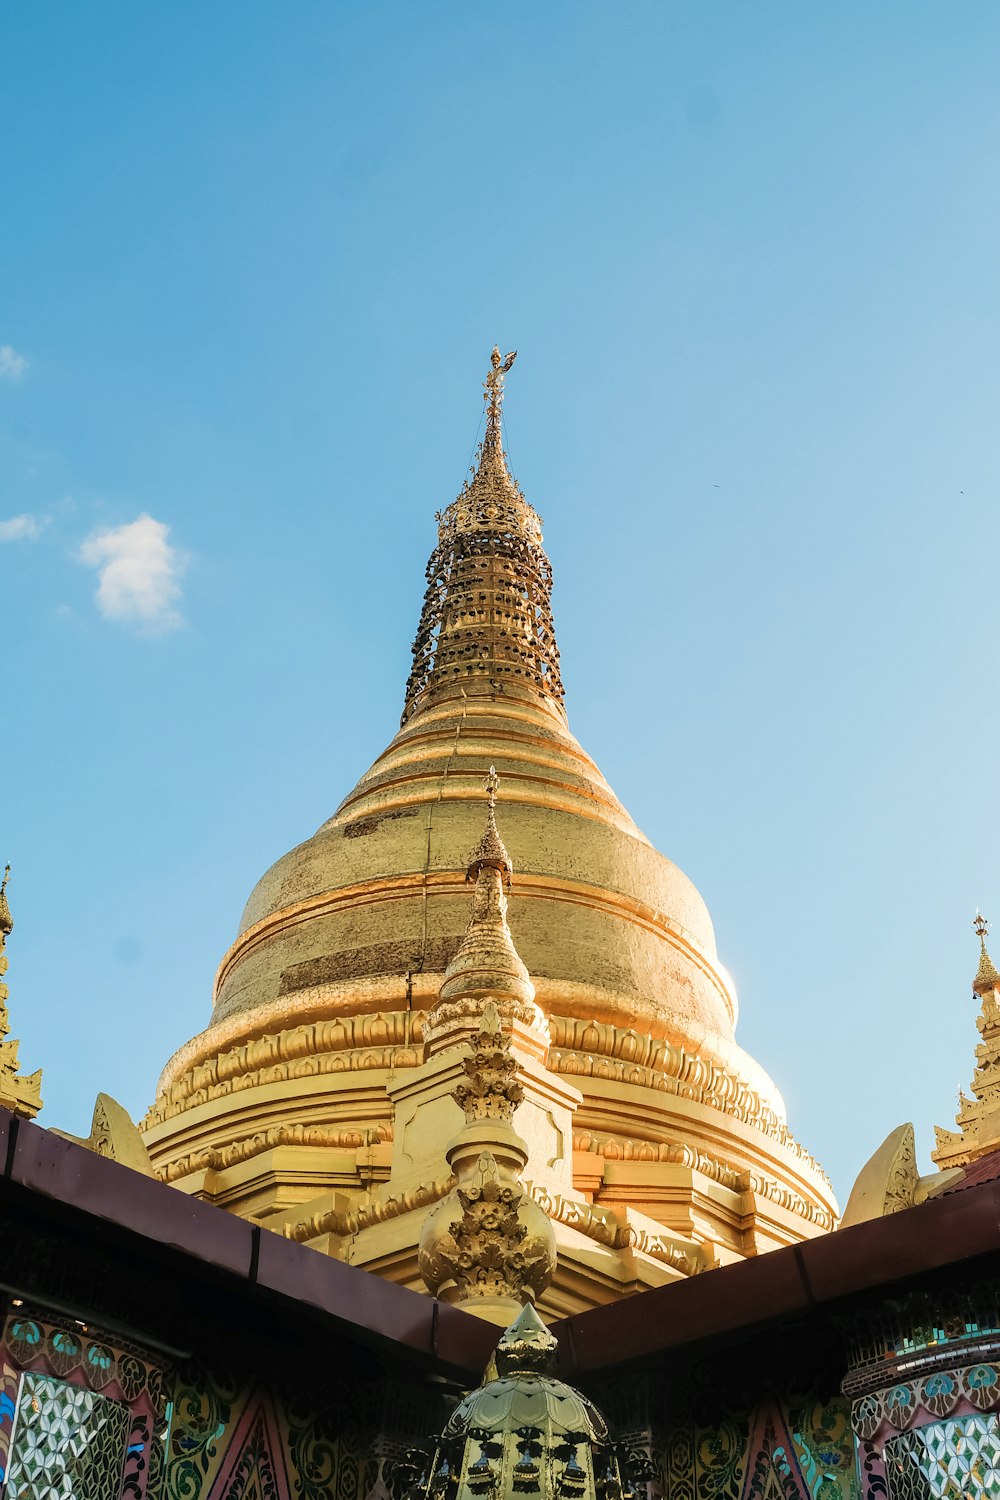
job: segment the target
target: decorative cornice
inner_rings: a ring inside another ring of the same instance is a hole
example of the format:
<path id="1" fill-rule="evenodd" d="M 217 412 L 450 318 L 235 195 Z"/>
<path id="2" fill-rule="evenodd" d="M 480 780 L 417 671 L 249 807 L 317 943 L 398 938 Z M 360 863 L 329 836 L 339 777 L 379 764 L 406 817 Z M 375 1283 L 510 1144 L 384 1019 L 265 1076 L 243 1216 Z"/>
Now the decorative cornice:
<path id="1" fill-rule="evenodd" d="M 141 1125 L 147 1132 L 185 1112 L 252 1087 L 294 1078 L 417 1066 L 421 1055 L 428 1016 L 422 1012 L 390 1011 L 328 1020 L 273 1033 L 222 1053 L 190 1070 L 156 1101 Z M 825 1173 L 753 1091 L 711 1063 L 660 1039 L 605 1024 L 555 1016 L 550 1019 L 554 1045 L 548 1060 L 553 1071 L 572 1078 L 603 1077 L 673 1095 L 706 1106 L 763 1133 L 826 1182 Z M 681 1162 L 736 1188 L 738 1184 L 723 1163 L 687 1146 L 673 1143 L 620 1141 L 612 1137 L 597 1138 L 585 1132 L 578 1134 L 577 1149 L 594 1149 L 611 1158 Z M 170 1141 L 149 1143 L 160 1172 L 169 1172 L 171 1182 L 189 1173 L 179 1165 L 191 1155 L 173 1159 Z M 757 1173 L 755 1191 L 790 1208 L 793 1194 Z M 803 1217 L 822 1227 L 835 1227 L 834 1214 L 802 1197 Z"/>
<path id="2" fill-rule="evenodd" d="M 425 1014 L 421 1012 L 389 1011 L 333 1018 L 265 1035 L 208 1058 L 183 1074 L 165 1091 L 160 1093 L 140 1125 L 146 1132 L 183 1112 L 262 1083 L 348 1071 L 416 1067 L 421 1060 Z"/>
<path id="3" fill-rule="evenodd" d="M 596 1136 L 587 1131 L 574 1132 L 573 1146 L 574 1152 L 591 1152 L 607 1160 L 668 1163 L 682 1166 L 706 1176 L 720 1185 L 736 1192 L 751 1192 L 825 1230 L 837 1228 L 837 1217 L 832 1211 L 759 1171 L 733 1167 L 720 1158 L 684 1142 L 666 1142 L 638 1141 L 612 1136 Z"/>
<path id="4" fill-rule="evenodd" d="M 749 1085 L 717 1064 L 663 1039 L 606 1023 L 553 1016 L 549 1020 L 553 1040 L 548 1062 L 553 1071 L 571 1076 L 605 1078 L 673 1094 L 707 1106 L 771 1137 L 830 1186 L 828 1175 L 815 1158 L 795 1139 L 782 1117 Z"/>
<path id="5" fill-rule="evenodd" d="M 319 1147 L 326 1149 L 359 1150 L 372 1145 L 391 1142 L 393 1135 L 391 1124 L 378 1124 L 374 1129 L 359 1130 L 355 1129 L 339 1130 L 323 1126 L 307 1126 L 299 1124 L 281 1125 L 240 1138 L 223 1147 L 207 1147 L 170 1161 L 156 1172 L 165 1183 L 172 1183 L 200 1171 L 221 1171 L 253 1159 L 269 1151 L 287 1146 Z"/>
<path id="6" fill-rule="evenodd" d="M 282 1236 L 304 1244 L 320 1236 L 328 1234 L 338 1237 L 353 1235 L 376 1224 L 387 1222 L 413 1211 L 428 1208 L 447 1196 L 455 1186 L 456 1180 L 453 1175 L 448 1175 L 400 1196 L 374 1202 L 354 1211 L 326 1210 L 284 1227 Z"/>

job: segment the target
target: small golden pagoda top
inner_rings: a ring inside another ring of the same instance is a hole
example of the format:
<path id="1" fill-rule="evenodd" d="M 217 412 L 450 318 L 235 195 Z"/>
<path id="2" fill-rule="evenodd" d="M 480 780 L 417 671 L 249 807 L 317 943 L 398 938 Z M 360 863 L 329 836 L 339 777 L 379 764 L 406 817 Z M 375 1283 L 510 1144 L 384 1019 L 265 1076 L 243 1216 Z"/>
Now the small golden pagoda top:
<path id="1" fill-rule="evenodd" d="M 6 894 L 6 890 L 10 874 L 11 867 L 8 861 L 5 867 L 3 879 L 0 885 L 0 949 L 13 930 L 14 924 Z"/>
<path id="2" fill-rule="evenodd" d="M 483 783 L 487 794 L 487 817 L 484 832 L 478 844 L 471 854 L 466 874 L 467 881 L 476 880 L 483 868 L 495 868 L 503 874 L 509 887 L 513 871 L 512 862 L 497 828 L 495 816 L 496 801 L 499 784 L 499 777 L 495 767 L 491 764 Z"/>
<path id="3" fill-rule="evenodd" d="M 7 1003 L 10 988 L 2 981 L 10 962 L 5 953 L 6 939 L 13 930 L 14 924 L 6 893 L 10 872 L 8 862 L 0 888 L 0 1106 L 31 1120 L 42 1107 L 40 1092 L 42 1074 L 40 1069 L 30 1075 L 19 1075 L 18 1041 L 9 1037 L 10 1027 Z"/>
<path id="4" fill-rule="evenodd" d="M 985 940 L 990 928 L 987 921 L 978 910 L 973 925 L 981 944 L 979 966 L 971 990 L 982 1001 L 977 1026 L 981 1039 L 977 1047 L 970 1095 L 960 1088 L 958 1095 L 959 1109 L 954 1120 L 959 1130 L 953 1131 L 935 1127 L 936 1145 L 931 1157 L 940 1168 L 963 1166 L 1000 1146 L 1000 1005 L 997 1000 L 1000 977 L 987 949 Z"/>
<path id="5" fill-rule="evenodd" d="M 974 993 L 981 995 L 992 989 L 996 984 L 1000 984 L 1000 974 L 994 965 L 986 946 L 985 940 L 989 930 L 989 923 L 978 910 L 973 926 L 980 939 L 981 952 L 978 970 L 972 986 Z"/>

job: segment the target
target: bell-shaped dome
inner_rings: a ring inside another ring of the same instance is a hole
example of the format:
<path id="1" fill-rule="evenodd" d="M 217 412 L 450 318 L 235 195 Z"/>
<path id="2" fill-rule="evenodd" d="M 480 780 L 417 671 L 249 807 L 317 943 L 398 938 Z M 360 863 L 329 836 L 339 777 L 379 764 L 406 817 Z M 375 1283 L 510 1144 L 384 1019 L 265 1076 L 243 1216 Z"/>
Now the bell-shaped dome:
<path id="1" fill-rule="evenodd" d="M 438 1437 L 409 1458 L 401 1476 L 411 1481 L 399 1487 L 407 1500 L 470 1500 L 487 1495 L 497 1500 L 520 1495 L 561 1497 L 565 1500 L 597 1500 L 597 1496 L 635 1500 L 635 1486 L 652 1472 L 645 1456 L 611 1438 L 603 1415 L 584 1395 L 554 1376 L 556 1342 L 529 1304 L 504 1333 L 495 1352 L 495 1375 L 463 1399 Z"/>
<path id="2" fill-rule="evenodd" d="M 503 377 L 510 364 L 495 353 L 486 387 L 487 427 L 475 474 L 439 519 L 400 730 L 320 830 L 268 869 L 248 899 L 239 930 L 217 971 L 210 1024 L 169 1061 L 145 1124 L 152 1159 L 167 1177 L 243 1212 L 283 1222 L 328 1187 L 349 1197 L 382 1180 L 362 1154 L 393 1135 L 389 1085 L 424 1060 L 424 1018 L 455 971 L 484 958 L 466 945 L 468 852 L 481 836 L 482 773 L 494 765 L 503 782 L 503 846 L 491 855 L 499 896 L 512 863 L 518 892 L 508 990 L 541 1013 L 549 1068 L 568 1075 L 585 1099 L 560 1150 L 594 1195 L 629 1203 L 624 1162 L 656 1164 L 664 1185 L 639 1197 L 666 1223 L 683 1198 L 676 1226 L 740 1254 L 833 1226 L 836 1209 L 827 1181 L 787 1130 L 781 1098 L 767 1074 L 735 1042 L 736 996 L 719 959 L 707 906 L 689 879 L 649 843 L 568 727 L 551 610 L 551 574 L 538 517 L 509 474 L 500 436 Z M 688 1192 L 665 1185 L 671 1171 L 714 1184 Z M 689 1206 L 708 1192 L 719 1200 L 706 1216 Z M 498 947 L 487 963 L 494 992 L 503 955 Z M 766 1201 L 767 1233 L 747 1231 Z M 320 1150 L 345 1152 L 333 1169 Z"/>

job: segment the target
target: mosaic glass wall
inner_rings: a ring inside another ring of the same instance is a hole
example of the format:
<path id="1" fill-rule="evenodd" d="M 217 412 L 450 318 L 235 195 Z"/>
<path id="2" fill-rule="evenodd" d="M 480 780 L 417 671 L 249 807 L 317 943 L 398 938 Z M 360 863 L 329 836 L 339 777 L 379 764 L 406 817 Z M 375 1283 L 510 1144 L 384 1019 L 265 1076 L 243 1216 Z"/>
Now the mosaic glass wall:
<path id="1" fill-rule="evenodd" d="M 79 1325 L 64 1326 L 20 1312 L 7 1318 L 0 1355 L 0 1495 L 3 1500 L 363 1500 L 367 1470 L 355 1410 L 359 1393 L 345 1384 L 309 1385 L 307 1400 L 278 1381 L 254 1387 L 245 1378 L 210 1372 L 198 1364 L 155 1363 L 133 1349 L 121 1348 Z"/>
<path id="2" fill-rule="evenodd" d="M 892 1437 L 885 1445 L 885 1467 L 890 1500 L 1000 1500 L 1000 1428 L 996 1414 L 967 1416 L 924 1426 Z"/>
<path id="3" fill-rule="evenodd" d="M 21 1375 L 12 1431 L 6 1493 L 8 1500 L 92 1500 L 119 1500 L 131 1420 L 127 1405 L 49 1376 L 28 1373 Z"/>

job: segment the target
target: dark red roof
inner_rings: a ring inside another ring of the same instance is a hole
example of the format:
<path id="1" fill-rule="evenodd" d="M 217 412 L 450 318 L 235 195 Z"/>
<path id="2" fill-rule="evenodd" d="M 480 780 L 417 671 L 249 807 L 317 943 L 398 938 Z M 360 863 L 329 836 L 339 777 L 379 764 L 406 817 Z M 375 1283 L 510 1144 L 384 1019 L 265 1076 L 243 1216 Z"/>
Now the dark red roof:
<path id="1" fill-rule="evenodd" d="M 1000 1178 L 1000 1149 L 985 1154 L 964 1167 L 964 1176 L 944 1189 L 942 1195 L 959 1192 L 982 1183 Z"/>
<path id="2" fill-rule="evenodd" d="M 495 1346 L 497 1330 L 472 1315 L 295 1243 L 221 1209 L 199 1201 L 0 1109 L 0 1190 L 8 1195 L 21 1189 L 62 1207 L 77 1222 L 125 1233 L 131 1249 L 190 1272 L 200 1266 L 221 1274 L 228 1284 L 271 1306 L 305 1308 L 367 1347 L 394 1349 L 433 1364 L 479 1377 Z"/>
<path id="3" fill-rule="evenodd" d="M 941 1195 L 921 1205 L 724 1267 L 562 1320 L 552 1328 L 560 1339 L 562 1364 L 567 1375 L 585 1376 L 703 1342 L 733 1341 L 770 1326 L 795 1320 L 859 1295 L 1000 1249 L 1000 1175 L 994 1158 L 992 1173 L 982 1181 L 964 1183 L 969 1191 Z"/>
<path id="4" fill-rule="evenodd" d="M 499 1330 L 476 1317 L 321 1254 L 131 1170 L 0 1110 L 0 1196 L 29 1195 L 23 1202 L 46 1205 L 69 1236 L 79 1224 L 189 1277 L 210 1273 L 280 1316 L 317 1318 L 371 1349 L 398 1352 L 441 1370 L 479 1378 L 495 1345 Z M 793 1322 L 856 1296 L 1000 1249 L 1000 1151 L 980 1158 L 950 1190 L 922 1205 L 599 1307 L 554 1323 L 564 1373 L 583 1377 L 708 1342 L 733 1343 L 759 1330 Z"/>

